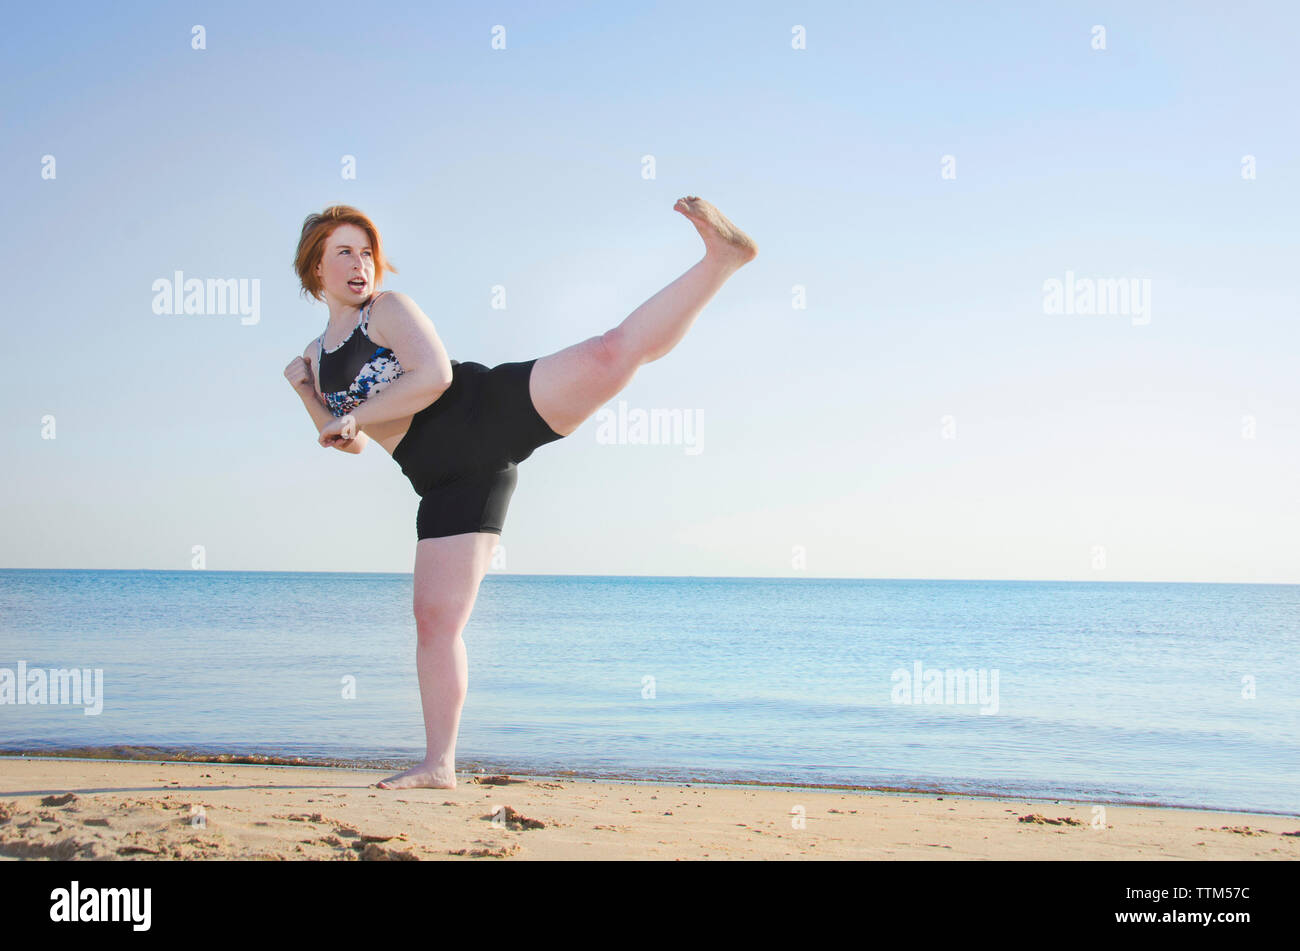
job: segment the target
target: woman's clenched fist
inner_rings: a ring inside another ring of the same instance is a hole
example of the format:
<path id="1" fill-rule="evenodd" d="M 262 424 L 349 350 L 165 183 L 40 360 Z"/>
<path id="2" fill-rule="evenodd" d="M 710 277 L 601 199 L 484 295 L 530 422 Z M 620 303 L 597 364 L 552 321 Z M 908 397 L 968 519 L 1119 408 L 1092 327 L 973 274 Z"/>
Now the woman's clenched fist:
<path id="1" fill-rule="evenodd" d="M 301 356 L 296 356 L 286 367 L 284 371 L 285 378 L 293 385 L 295 389 L 308 388 L 314 389 L 314 379 L 310 364 Z"/>

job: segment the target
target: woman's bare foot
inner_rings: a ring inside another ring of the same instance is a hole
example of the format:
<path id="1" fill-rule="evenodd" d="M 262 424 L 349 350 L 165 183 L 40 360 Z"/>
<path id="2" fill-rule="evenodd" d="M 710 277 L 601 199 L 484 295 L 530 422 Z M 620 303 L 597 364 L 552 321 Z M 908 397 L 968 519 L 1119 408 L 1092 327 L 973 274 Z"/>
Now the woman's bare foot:
<path id="1" fill-rule="evenodd" d="M 382 780 L 375 785 L 382 789 L 431 788 L 454 789 L 457 784 L 454 769 L 443 766 L 420 763 L 410 769 Z"/>
<path id="2" fill-rule="evenodd" d="M 705 242 L 707 254 L 714 255 L 739 267 L 753 259 L 758 253 L 758 246 L 748 235 L 741 231 L 709 202 L 696 196 L 687 196 L 678 200 L 673 209 L 690 218 Z"/>

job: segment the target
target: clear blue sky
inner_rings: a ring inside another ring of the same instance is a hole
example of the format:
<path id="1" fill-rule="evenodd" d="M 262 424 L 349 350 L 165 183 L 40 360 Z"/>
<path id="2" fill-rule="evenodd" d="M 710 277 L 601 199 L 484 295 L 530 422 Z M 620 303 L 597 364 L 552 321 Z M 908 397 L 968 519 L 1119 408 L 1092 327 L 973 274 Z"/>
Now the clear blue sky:
<path id="1" fill-rule="evenodd" d="M 697 260 L 703 245 L 671 204 L 687 192 L 709 198 L 758 240 L 762 254 L 723 289 L 675 352 L 643 369 L 622 396 L 630 407 L 698 412 L 703 446 L 600 444 L 596 419 L 524 462 L 503 539 L 509 572 L 1300 582 L 1300 376 L 1297 372 L 1300 152 L 1297 8 L 1291 3 L 1035 3 L 1015 4 L 657 3 L 343 4 L 81 4 L 15 8 L 3 36 L 2 249 L 9 282 L 2 567 L 189 568 L 192 545 L 204 545 L 208 569 L 411 570 L 417 496 L 380 446 L 356 456 L 325 450 L 281 370 L 326 324 L 325 306 L 301 299 L 291 261 L 303 217 L 334 202 L 353 203 L 375 218 L 399 271 L 384 286 L 410 294 L 433 320 L 452 357 L 491 364 L 540 356 L 607 329 Z M 174 273 L 260 282 L 260 318 L 153 314 L 151 284 Z M 1045 315 L 1042 286 L 1066 276 L 1150 280 L 1150 323 L 1119 315 Z M 356 155 L 357 180 L 341 178 L 341 156 Z M 492 286 L 505 285 L 508 309 L 491 308 Z M 490 48 L 494 25 L 506 27 L 506 50 Z M 193 25 L 205 26 L 206 50 L 191 49 Z M 956 157 L 956 179 L 940 177 L 942 156 Z M 806 27 L 807 49 L 790 48 L 794 26 Z M 641 156 L 655 156 L 657 178 L 642 178 Z M 1255 156 L 1257 178 L 1242 179 L 1242 156 Z M 1106 50 L 1092 48 L 1092 26 L 1106 27 Z M 55 156 L 57 178 L 41 178 L 44 155 Z"/>

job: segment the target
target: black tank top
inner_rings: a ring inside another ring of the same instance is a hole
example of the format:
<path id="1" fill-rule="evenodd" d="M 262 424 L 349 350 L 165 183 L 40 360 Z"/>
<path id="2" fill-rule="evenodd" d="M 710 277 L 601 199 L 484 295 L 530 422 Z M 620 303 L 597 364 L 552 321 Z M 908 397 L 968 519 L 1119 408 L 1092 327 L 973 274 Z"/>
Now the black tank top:
<path id="1" fill-rule="evenodd" d="M 404 373 L 393 351 L 389 348 L 378 345 L 367 336 L 367 330 L 370 311 L 375 301 L 386 291 L 372 296 L 360 313 L 358 323 L 340 345 L 329 351 L 323 349 L 323 332 L 318 341 L 318 384 L 321 392 L 333 416 L 340 417 L 351 412 L 370 396 L 380 392 Z M 460 361 L 450 360 L 453 367 Z"/>

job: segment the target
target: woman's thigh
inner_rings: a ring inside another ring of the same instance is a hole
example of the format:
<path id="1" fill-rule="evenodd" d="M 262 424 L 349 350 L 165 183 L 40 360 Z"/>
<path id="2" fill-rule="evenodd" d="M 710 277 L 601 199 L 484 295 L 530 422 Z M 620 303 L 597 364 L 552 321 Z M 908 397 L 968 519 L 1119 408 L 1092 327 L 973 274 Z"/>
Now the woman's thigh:
<path id="1" fill-rule="evenodd" d="M 421 635 L 455 635 L 463 629 L 472 611 L 481 582 L 491 562 L 492 554 L 500 540 L 500 535 L 488 532 L 471 532 L 450 536 L 421 539 L 417 543 L 414 573 L 413 607 L 418 631 Z"/>
<path id="2" fill-rule="evenodd" d="M 548 355 L 538 358 L 531 374 L 530 395 L 537 412 L 556 433 L 567 436 L 577 429 L 579 425 L 626 387 L 635 374 L 638 364 L 610 345 L 604 335 L 597 335 Z"/>

